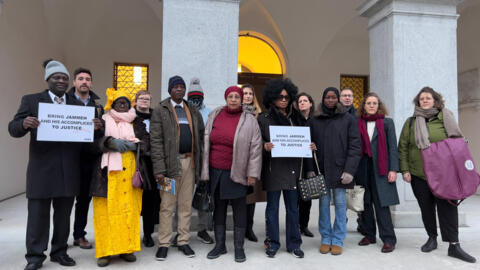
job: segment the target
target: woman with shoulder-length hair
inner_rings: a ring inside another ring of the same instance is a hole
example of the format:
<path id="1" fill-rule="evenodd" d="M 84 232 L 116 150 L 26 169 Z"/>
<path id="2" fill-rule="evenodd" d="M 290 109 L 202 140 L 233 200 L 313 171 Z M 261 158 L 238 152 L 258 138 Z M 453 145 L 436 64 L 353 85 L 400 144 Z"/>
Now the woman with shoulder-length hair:
<path id="1" fill-rule="evenodd" d="M 201 179 L 210 183 L 210 192 L 214 198 L 214 221 L 215 247 L 208 253 L 207 258 L 214 259 L 227 252 L 225 244 L 226 219 L 227 207 L 230 201 L 233 209 L 234 223 L 234 246 L 236 262 L 244 262 L 246 258 L 243 247 L 244 243 L 247 217 L 246 198 L 248 186 L 253 186 L 260 177 L 262 145 L 261 136 L 258 124 L 255 118 L 252 114 L 242 110 L 242 103 L 243 93 L 240 87 L 232 86 L 225 91 L 226 106 L 219 107 L 210 113 L 205 130 L 203 160 Z"/>
<path id="2" fill-rule="evenodd" d="M 299 175 L 301 158 L 272 158 L 271 152 L 274 147 L 270 140 L 270 126 L 294 126 L 298 125 L 292 106 L 293 101 L 298 91 L 296 86 L 288 79 L 273 79 L 268 81 L 265 87 L 263 95 L 263 104 L 267 110 L 258 116 L 258 120 L 263 140 L 263 158 L 262 175 L 263 187 L 267 194 L 266 218 L 267 240 L 265 241 L 266 253 L 267 256 L 273 258 L 280 247 L 279 230 L 279 206 L 280 196 L 283 192 L 283 196 L 286 210 L 286 239 L 287 251 L 291 253 L 298 258 L 304 258 L 304 253 L 300 248 L 302 241 L 299 228 L 298 211 L 298 196 L 296 185 Z"/>
<path id="3" fill-rule="evenodd" d="M 253 230 L 253 226 L 255 209 L 255 202 L 266 202 L 266 193 L 262 189 L 262 183 L 260 179 L 258 180 L 253 187 L 253 193 L 249 194 L 246 199 L 247 207 L 247 225 L 245 237 L 250 241 L 257 242 L 258 240 Z M 242 85 L 243 97 L 243 111 L 250 112 L 257 118 L 262 111 L 255 94 L 253 86 L 249 84 Z"/>
<path id="4" fill-rule="evenodd" d="M 376 228 L 375 219 L 378 227 L 380 237 L 384 244 L 381 250 L 384 253 L 392 252 L 395 248 L 396 242 L 397 241 L 392 220 L 389 206 L 399 204 L 399 199 L 395 181 L 399 170 L 397 142 L 394 123 L 391 118 L 386 118 L 387 110 L 384 104 L 376 93 L 371 92 L 366 94 L 357 113 L 358 117 L 358 127 L 360 132 L 362 145 L 362 158 L 358 167 L 355 182 L 365 187 L 363 221 L 363 229 L 365 236 L 358 244 L 362 246 L 376 243 Z"/>
<path id="5" fill-rule="evenodd" d="M 447 200 L 436 197 L 429 188 L 424 171 L 421 150 L 428 148 L 431 143 L 438 142 L 450 137 L 463 137 L 455 118 L 452 112 L 445 107 L 443 97 L 437 92 L 429 87 L 423 87 L 416 96 L 413 101 L 415 107 L 413 116 L 406 120 L 403 126 L 399 142 L 400 171 L 402 172 L 404 181 L 411 183 L 412 189 L 421 210 L 422 218 L 423 223 L 429 237 L 427 241 L 421 248 L 421 252 L 429 252 L 437 248 L 437 231 L 436 216 L 435 212 L 437 212 L 440 225 L 440 229 L 443 241 L 449 242 L 448 256 L 454 257 L 464 261 L 473 263 L 477 260 L 465 252 L 460 246 L 458 236 L 458 208 Z"/>
<path id="6" fill-rule="evenodd" d="M 322 237 L 320 249 L 320 253 L 325 254 L 331 251 L 331 255 L 340 255 L 342 252 L 344 241 L 347 232 L 346 221 L 346 189 L 353 189 L 353 175 L 355 174 L 361 155 L 361 143 L 356 121 L 354 117 L 348 113 L 339 101 L 340 94 L 337 88 L 331 87 L 324 90 L 322 97 L 322 103 L 313 118 L 308 122 L 311 129 L 312 139 L 317 148 L 316 155 L 320 172 L 324 175 L 327 187 L 329 191 L 326 195 L 322 196 L 319 201 L 319 231 Z M 332 227 L 331 223 L 330 210 L 331 193 L 333 193 L 333 200 L 335 208 L 335 221 Z"/>
<path id="7" fill-rule="evenodd" d="M 298 122 L 300 126 L 307 126 L 307 121 L 313 116 L 315 105 L 312 96 L 304 92 L 297 95 L 293 104 L 298 111 Z M 304 235 L 308 237 L 314 237 L 313 233 L 308 229 L 308 225 L 310 213 L 312 202 L 311 200 L 305 201 L 301 199 L 299 194 L 298 204 L 299 210 L 299 220 L 300 232 Z M 300 177 L 306 178 L 307 174 L 306 170 L 303 170 L 303 174 L 305 174 Z"/>

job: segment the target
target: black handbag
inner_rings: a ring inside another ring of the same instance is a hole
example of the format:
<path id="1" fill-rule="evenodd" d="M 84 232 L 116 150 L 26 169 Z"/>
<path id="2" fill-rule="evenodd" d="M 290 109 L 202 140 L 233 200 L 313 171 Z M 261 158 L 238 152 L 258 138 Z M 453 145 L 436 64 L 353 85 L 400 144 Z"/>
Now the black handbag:
<path id="1" fill-rule="evenodd" d="M 207 189 L 207 182 L 201 181 L 197 184 L 193 198 L 192 203 L 192 207 L 200 211 L 207 212 L 213 211 L 213 205 L 211 199 L 211 197 Z"/>
<path id="2" fill-rule="evenodd" d="M 317 167 L 318 175 L 310 178 L 303 178 L 303 159 L 302 157 L 300 172 L 300 176 L 298 182 L 298 191 L 300 196 L 303 201 L 307 201 L 320 198 L 322 196 L 327 194 L 327 188 L 326 183 L 324 177 L 320 172 L 317 160 L 316 154 L 313 153 L 314 160 Z"/>

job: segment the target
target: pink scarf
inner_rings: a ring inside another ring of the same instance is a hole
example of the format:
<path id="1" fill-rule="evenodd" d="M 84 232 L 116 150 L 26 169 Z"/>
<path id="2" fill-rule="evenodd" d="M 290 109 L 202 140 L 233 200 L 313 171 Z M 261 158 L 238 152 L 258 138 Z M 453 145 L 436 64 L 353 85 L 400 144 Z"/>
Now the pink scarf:
<path id="1" fill-rule="evenodd" d="M 138 143 L 139 139 L 135 137 L 134 130 L 132 124 L 131 124 L 136 117 L 135 109 L 131 108 L 128 112 L 120 113 L 112 109 L 101 117 L 105 120 L 105 136 L 110 136 L 117 139 L 123 139 L 128 141 Z M 108 172 L 113 171 L 120 171 L 123 169 L 121 153 L 117 152 L 110 151 L 102 155 L 101 168 L 108 166 Z"/>

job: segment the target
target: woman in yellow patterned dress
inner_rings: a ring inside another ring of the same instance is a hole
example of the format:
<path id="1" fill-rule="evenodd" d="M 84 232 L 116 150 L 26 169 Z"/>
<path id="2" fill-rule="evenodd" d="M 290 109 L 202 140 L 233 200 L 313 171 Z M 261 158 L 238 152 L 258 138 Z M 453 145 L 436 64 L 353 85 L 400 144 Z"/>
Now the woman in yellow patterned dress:
<path id="1" fill-rule="evenodd" d="M 112 255 L 116 255 L 128 262 L 137 261 L 134 252 L 140 251 L 140 217 L 142 201 L 142 190 L 132 186 L 132 178 L 136 168 L 134 152 L 139 141 L 135 136 L 132 123 L 136 116 L 129 94 L 125 92 L 107 88 L 107 103 L 104 110 L 110 110 L 102 117 L 105 121 L 105 137 L 100 139 L 100 148 L 103 152 L 99 174 L 104 177 L 95 177 L 103 180 L 92 184 L 94 215 L 94 225 L 97 265 L 101 267 L 109 265 Z"/>

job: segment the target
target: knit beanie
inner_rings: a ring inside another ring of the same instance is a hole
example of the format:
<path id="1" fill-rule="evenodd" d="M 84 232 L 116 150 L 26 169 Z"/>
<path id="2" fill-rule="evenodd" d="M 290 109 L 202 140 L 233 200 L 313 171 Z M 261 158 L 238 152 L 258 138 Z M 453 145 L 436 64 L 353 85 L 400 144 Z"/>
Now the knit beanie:
<path id="1" fill-rule="evenodd" d="M 224 95 L 225 100 L 226 100 L 228 95 L 230 94 L 228 93 L 235 92 L 239 94 L 242 101 L 243 101 L 243 92 L 241 88 L 237 86 L 231 86 L 227 88 Z"/>
<path id="2" fill-rule="evenodd" d="M 204 97 L 203 89 L 202 88 L 200 84 L 200 79 L 195 77 L 191 79 L 188 93 L 188 97 L 195 96 L 199 96 Z"/>
<path id="3" fill-rule="evenodd" d="M 46 82 L 52 74 L 53 75 L 55 73 L 62 73 L 70 77 L 70 75 L 66 68 L 61 62 L 53 60 L 52 60 L 48 62 L 45 67 L 45 74 L 44 78 Z"/>
<path id="4" fill-rule="evenodd" d="M 183 78 L 177 75 L 175 75 L 169 79 L 168 90 L 169 95 L 171 93 L 171 89 L 176 85 L 180 84 L 186 87 L 185 80 L 184 82 Z"/>

